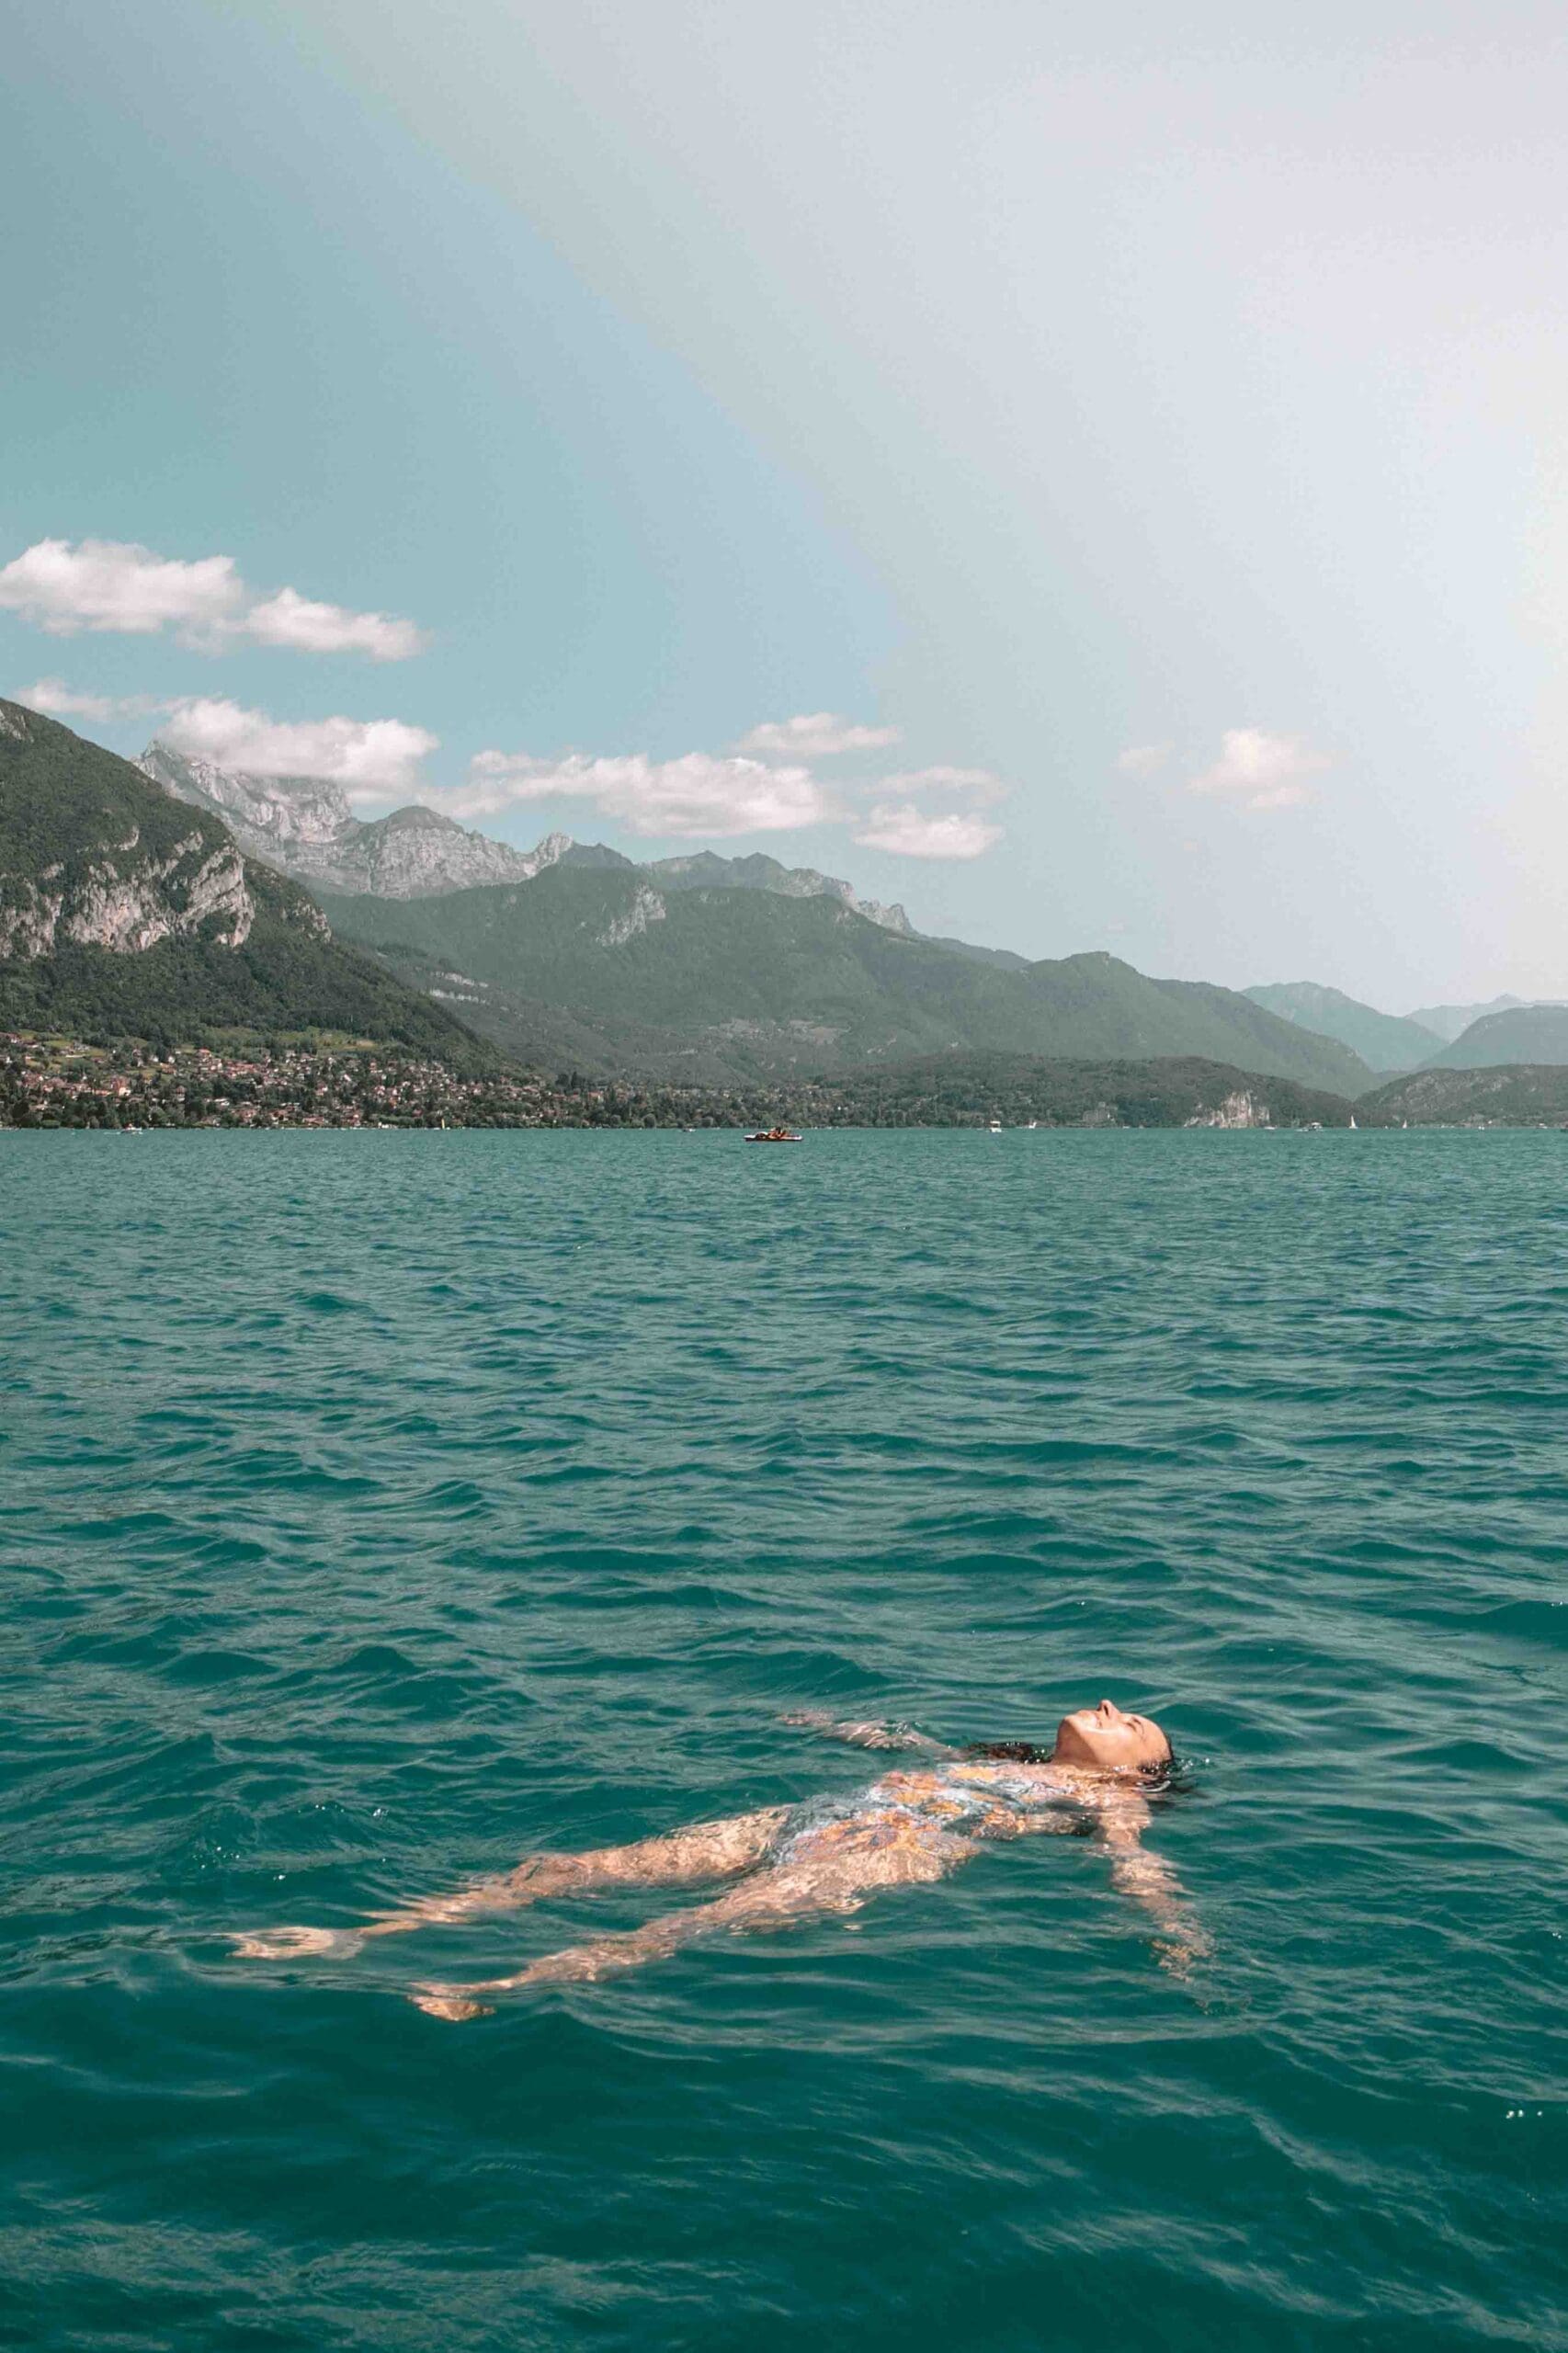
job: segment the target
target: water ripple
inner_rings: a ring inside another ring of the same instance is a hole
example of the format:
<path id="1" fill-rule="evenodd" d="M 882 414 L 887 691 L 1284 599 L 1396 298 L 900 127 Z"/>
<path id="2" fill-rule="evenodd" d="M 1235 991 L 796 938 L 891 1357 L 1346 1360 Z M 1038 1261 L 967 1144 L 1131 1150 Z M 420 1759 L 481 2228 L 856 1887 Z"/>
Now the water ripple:
<path id="1" fill-rule="evenodd" d="M 0 1651 L 6 2014 L 0 2053 L 17 2188 L 0 2240 L 0 2296 L 29 2347 L 425 2348 L 915 2345 L 1009 2353 L 1124 2329 L 1163 2347 L 1391 2353 L 1561 2343 L 1568 2221 L 1560 2025 L 1568 1982 L 1568 1595 L 1562 1583 L 1568 1220 L 1557 1136 L 816 1135 L 796 1154 L 749 1154 L 714 1135 L 0 1137 L 0 1427 L 8 1603 Z M 953 1736 L 1046 1731 L 1064 1704 L 1107 1690 L 1171 1720 L 1191 1783 L 1155 1834 L 1201 1908 L 1217 1952 L 1190 1986 L 1165 1976 L 1089 1844 L 1042 1838 L 829 1927 L 699 1950 L 616 1986 L 565 1988 L 456 2033 L 403 1999 L 409 1974 L 496 1967 L 581 1931 L 580 1904 L 377 1947 L 358 1961 L 238 1968 L 222 1931 L 260 1921 L 337 1919 L 508 1861 L 534 1843 L 592 1844 L 856 1783 L 866 1763 L 779 1726 L 798 1702 L 913 1717 Z"/>

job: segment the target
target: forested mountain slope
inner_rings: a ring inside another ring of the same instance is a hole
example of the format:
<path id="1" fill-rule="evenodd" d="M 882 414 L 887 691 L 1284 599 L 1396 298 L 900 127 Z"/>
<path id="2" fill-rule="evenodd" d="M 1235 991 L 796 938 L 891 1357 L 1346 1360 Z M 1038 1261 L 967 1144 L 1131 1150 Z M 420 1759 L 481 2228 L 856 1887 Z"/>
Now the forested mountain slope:
<path id="1" fill-rule="evenodd" d="M 751 889 L 662 889 L 653 870 L 581 870 L 559 864 L 527 883 L 401 903 L 323 896 L 336 928 L 376 948 L 415 949 L 455 977 L 586 1017 L 611 1038 L 619 1022 L 665 1034 L 672 1051 L 737 1059 L 742 1070 L 846 1069 L 954 1049 L 1092 1058 L 1196 1056 L 1352 1096 L 1371 1082 L 1367 1067 L 1345 1047 L 1283 1021 L 1242 995 L 1200 983 L 1153 980 L 1102 952 L 1014 966 L 976 961 L 877 924 L 829 896 L 795 898 Z"/>
<path id="2" fill-rule="evenodd" d="M 246 859 L 219 818 L 171 798 L 134 766 L 16 702 L 0 700 L 0 1028 L 195 1040 L 236 1028 L 278 1033 L 321 1029 L 397 1042 L 468 1066 L 493 1064 L 498 1057 L 427 995 L 408 988 L 374 960 L 335 942 L 324 913 L 303 890 L 264 864 Z"/>
<path id="3" fill-rule="evenodd" d="M 1568 1063 L 1568 1006 L 1540 1004 L 1488 1014 L 1471 1024 L 1458 1039 L 1429 1057 L 1424 1067 L 1430 1069 L 1472 1069 L 1507 1065 L 1546 1065 Z"/>

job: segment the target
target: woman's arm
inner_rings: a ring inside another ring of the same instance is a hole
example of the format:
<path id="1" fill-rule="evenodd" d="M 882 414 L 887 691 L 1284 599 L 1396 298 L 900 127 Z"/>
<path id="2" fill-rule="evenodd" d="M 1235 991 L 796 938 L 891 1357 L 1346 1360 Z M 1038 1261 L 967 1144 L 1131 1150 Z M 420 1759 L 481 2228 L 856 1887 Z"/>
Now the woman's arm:
<path id="1" fill-rule="evenodd" d="M 961 1753 L 909 1724 L 891 1724 L 872 1720 L 837 1720 L 824 1710 L 805 1709 L 788 1711 L 778 1720 L 788 1726 L 812 1731 L 822 1736 L 868 1750 L 912 1750 L 949 1759 Z"/>
<path id="2" fill-rule="evenodd" d="M 1191 1910 L 1184 1890 L 1166 1859 L 1143 1848 L 1142 1838 L 1153 1817 L 1146 1801 L 1137 1792 L 1119 1790 L 1098 1801 L 1094 1832 L 1097 1841 L 1110 1851 L 1112 1885 L 1147 1911 L 1160 1933 L 1155 1944 L 1161 1964 L 1181 1978 L 1189 1975 L 1196 1961 L 1211 1954 L 1212 1945 Z"/>

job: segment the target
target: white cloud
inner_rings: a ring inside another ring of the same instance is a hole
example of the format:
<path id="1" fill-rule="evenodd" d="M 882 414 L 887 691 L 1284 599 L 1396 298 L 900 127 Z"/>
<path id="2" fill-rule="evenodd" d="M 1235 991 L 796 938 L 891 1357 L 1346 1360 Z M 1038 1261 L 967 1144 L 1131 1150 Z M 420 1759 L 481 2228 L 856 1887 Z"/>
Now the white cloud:
<path id="1" fill-rule="evenodd" d="M 879 803 L 852 837 L 858 845 L 904 856 L 933 859 L 969 859 L 981 856 L 1002 837 L 1002 829 L 984 818 L 957 812 L 930 816 L 908 802 L 902 805 Z"/>
<path id="2" fill-rule="evenodd" d="M 875 789 L 880 797 L 896 793 L 915 794 L 931 791 L 968 793 L 981 806 L 1005 799 L 1007 788 L 993 773 L 981 769 L 935 766 L 924 769 L 895 773 L 881 779 Z"/>
<path id="3" fill-rule="evenodd" d="M 15 611 L 54 635 L 72 635 L 83 630 L 148 635 L 172 626 L 188 645 L 211 653 L 243 641 L 315 653 L 362 652 L 377 661 L 403 659 L 422 649 L 424 638 L 412 621 L 309 601 L 290 586 L 262 599 L 240 578 L 233 557 L 220 555 L 190 562 L 163 558 L 141 545 L 88 540 L 74 546 L 63 540 L 43 540 L 0 569 L 0 608 Z"/>
<path id="4" fill-rule="evenodd" d="M 764 723 L 755 728 L 733 747 L 742 754 L 779 755 L 803 760 L 887 747 L 901 739 L 897 727 L 869 727 L 830 712 L 798 715 L 783 722 Z"/>
<path id="5" fill-rule="evenodd" d="M 410 790 L 419 783 L 418 762 L 438 746 L 438 737 L 399 720 L 356 721 L 337 716 L 309 722 L 275 722 L 265 713 L 216 699 L 192 699 L 176 703 L 161 732 L 161 739 L 176 750 L 233 770 L 272 776 L 321 778 L 347 788 L 351 798 L 373 801 Z"/>
<path id="6" fill-rule="evenodd" d="M 79 717 L 103 722 L 119 718 L 146 716 L 167 709 L 167 704 L 156 698 L 143 695 L 114 697 L 77 691 L 55 676 L 38 679 L 32 685 L 17 690 L 11 699 L 33 710 L 60 718 Z"/>
<path id="7" fill-rule="evenodd" d="M 1118 756 L 1117 766 L 1121 774 L 1137 779 L 1147 779 L 1157 773 L 1166 762 L 1173 748 L 1169 742 L 1127 747 Z"/>
<path id="8" fill-rule="evenodd" d="M 640 836 L 733 835 L 786 830 L 821 822 L 837 813 L 832 799 L 807 769 L 798 767 L 767 767 L 753 759 L 695 753 L 660 763 L 640 755 L 602 758 L 574 755 L 556 761 L 490 750 L 473 757 L 468 786 L 442 796 L 442 805 L 460 817 L 492 815 L 513 804 L 561 798 L 583 800 Z"/>
<path id="9" fill-rule="evenodd" d="M 240 625 L 241 632 L 258 642 L 315 653 L 359 652 L 377 661 L 403 660 L 421 651 L 426 640 L 413 622 L 375 612 L 357 613 L 335 605 L 310 601 L 287 585 L 271 598 L 253 606 Z"/>
<path id="10" fill-rule="evenodd" d="M 1245 728 L 1224 731 L 1220 758 L 1212 767 L 1189 779 L 1188 790 L 1195 793 L 1239 796 L 1247 809 L 1263 810 L 1298 805 L 1313 798 L 1305 779 L 1335 765 L 1330 757 L 1311 748 L 1301 738 L 1269 734 L 1262 730 Z"/>
<path id="11" fill-rule="evenodd" d="M 230 556 L 216 556 L 190 563 L 164 559 L 138 545 L 88 540 L 74 547 L 63 540 L 42 540 L 0 570 L 0 606 L 16 611 L 51 633 L 64 635 L 83 630 L 151 634 L 170 624 L 185 629 L 210 628 L 231 618 L 246 594 Z"/>

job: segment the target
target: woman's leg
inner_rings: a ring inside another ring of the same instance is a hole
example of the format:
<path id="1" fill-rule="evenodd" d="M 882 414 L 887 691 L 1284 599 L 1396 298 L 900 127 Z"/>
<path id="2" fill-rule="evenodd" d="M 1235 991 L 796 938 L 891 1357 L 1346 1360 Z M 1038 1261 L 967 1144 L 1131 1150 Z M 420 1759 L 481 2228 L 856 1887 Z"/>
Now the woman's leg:
<path id="1" fill-rule="evenodd" d="M 361 1930 L 338 1930 L 290 1927 L 257 1931 L 235 1938 L 236 1950 L 246 1959 L 289 1958 L 311 1953 L 348 1957 L 368 1938 L 460 1922 L 477 1915 L 519 1909 L 544 1898 L 591 1893 L 616 1886 L 698 1884 L 736 1875 L 759 1863 L 790 1812 L 778 1806 L 626 1845 L 572 1854 L 542 1854 L 527 1859 L 515 1869 L 450 1895 L 421 1899 L 396 1911 L 378 1915 Z"/>
<path id="2" fill-rule="evenodd" d="M 713 1903 L 655 1919 L 638 1930 L 603 1938 L 542 1957 L 514 1975 L 470 1984 L 431 1983 L 415 1987 L 412 1999 L 432 2016 L 458 2021 L 486 2014 L 492 2005 L 476 1997 L 557 1982 L 587 1982 L 672 1954 L 688 1943 L 711 1934 L 772 1932 L 813 1916 L 857 1911 L 873 1891 L 886 1886 L 930 1882 L 946 1875 L 976 1850 L 971 1841 L 923 1828 L 874 1845 L 855 1843 L 855 1824 L 844 1824 L 850 1835 L 822 1851 L 760 1872 Z"/>

